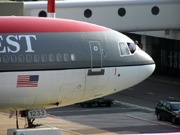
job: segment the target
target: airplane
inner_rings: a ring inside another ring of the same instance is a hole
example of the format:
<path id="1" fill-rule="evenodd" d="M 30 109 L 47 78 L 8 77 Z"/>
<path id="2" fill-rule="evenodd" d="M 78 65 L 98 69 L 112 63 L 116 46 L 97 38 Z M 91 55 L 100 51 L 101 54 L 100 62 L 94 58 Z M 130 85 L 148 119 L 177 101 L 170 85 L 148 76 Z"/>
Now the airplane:
<path id="1" fill-rule="evenodd" d="M 46 109 L 65 106 L 93 99 L 101 97 L 118 92 L 133 86 L 141 82 L 150 76 L 153 72 L 155 68 L 155 63 L 151 57 L 137 46 L 135 52 L 131 53 L 127 44 L 128 43 L 134 43 L 134 41 L 125 35 L 121 33 L 108 28 L 84 22 L 72 20 L 51 18 L 25 17 L 15 17 L 0 17 L 0 99 L 0 111 L 10 111 L 10 118 L 16 111 L 16 115 L 20 113 L 22 117 L 27 117 L 28 121 L 28 127 L 36 127 L 33 123 L 34 119 L 46 117 Z"/>

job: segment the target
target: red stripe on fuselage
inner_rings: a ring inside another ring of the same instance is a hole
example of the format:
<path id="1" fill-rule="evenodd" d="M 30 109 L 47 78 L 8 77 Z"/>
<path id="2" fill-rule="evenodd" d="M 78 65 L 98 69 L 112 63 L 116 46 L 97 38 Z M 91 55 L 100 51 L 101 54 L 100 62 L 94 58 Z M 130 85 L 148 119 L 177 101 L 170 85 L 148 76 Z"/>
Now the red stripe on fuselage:
<path id="1" fill-rule="evenodd" d="M 61 19 L 44 18 L 30 17 L 0 17 L 0 33 L 37 33 L 60 32 L 93 32 L 106 31 L 110 31 L 110 29 L 103 27 L 87 23 L 77 21 Z"/>

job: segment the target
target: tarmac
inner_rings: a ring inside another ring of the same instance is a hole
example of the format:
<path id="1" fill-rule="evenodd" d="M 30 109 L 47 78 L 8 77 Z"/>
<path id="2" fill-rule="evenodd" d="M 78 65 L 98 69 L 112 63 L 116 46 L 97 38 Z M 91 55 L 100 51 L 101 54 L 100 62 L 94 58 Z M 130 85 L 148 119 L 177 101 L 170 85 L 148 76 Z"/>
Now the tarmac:
<path id="1" fill-rule="evenodd" d="M 94 131 L 98 130 L 98 129 L 80 124 L 76 123 L 61 119 L 62 118 L 56 118 L 48 115 L 47 118 L 37 119 L 36 119 L 35 123 L 42 124 L 44 125 L 38 128 L 49 128 L 53 127 L 60 128 L 61 130 L 61 135 L 83 135 L 83 134 L 75 132 L 72 131 L 76 129 L 87 130 L 94 130 Z M 0 135 L 7 135 L 7 129 L 16 129 L 16 117 L 14 116 L 11 118 L 9 118 L 9 113 L 7 112 L 0 112 L 0 118 L 1 122 L 0 123 Z M 26 126 L 26 119 L 24 118 L 18 117 L 19 125 L 20 130 Z M 103 133 L 98 133 L 98 135 L 118 135 L 112 132 L 102 131 L 101 131 Z"/>
<path id="2" fill-rule="evenodd" d="M 121 135 L 139 135 L 141 134 L 146 135 L 150 135 L 150 133 L 154 133 L 151 135 L 179 135 L 178 131 L 180 130 L 179 126 L 173 125 L 165 121 L 157 121 L 152 109 L 146 108 L 136 105 L 129 104 L 125 103 L 122 107 L 123 102 L 118 102 L 119 105 L 114 105 L 110 108 L 103 107 L 101 108 L 86 108 L 88 109 L 79 108 L 75 105 L 68 108 L 64 108 L 64 111 L 59 112 L 58 108 L 48 111 L 48 118 L 36 119 L 35 123 L 42 124 L 44 125 L 37 128 L 57 128 L 61 129 L 61 135 Z M 14 115 L 10 120 L 7 112 L 0 112 L 0 118 L 2 121 L 0 124 L 0 135 L 7 135 L 7 129 L 16 129 L 16 118 Z M 19 129 L 26 127 L 26 122 L 25 118 L 19 117 Z M 66 113 L 68 115 L 62 115 Z M 72 108 L 72 110 L 68 109 Z"/>
<path id="3" fill-rule="evenodd" d="M 62 119 L 58 118 L 58 121 L 56 118 L 49 116 L 47 116 L 47 118 L 38 119 L 37 118 L 35 123 L 42 124 L 44 125 L 38 128 L 51 127 L 57 127 L 61 129 L 61 134 L 64 135 L 80 135 L 82 134 L 74 133 L 73 132 L 68 130 L 69 129 L 82 127 L 82 125 L 73 123 Z M 9 113 L 7 112 L 0 112 L 0 135 L 7 135 L 7 129 L 16 129 L 16 117 L 14 116 L 11 118 L 9 118 Z M 19 127 L 20 129 L 25 127 L 26 125 L 26 119 L 24 118 L 18 117 L 19 125 Z"/>

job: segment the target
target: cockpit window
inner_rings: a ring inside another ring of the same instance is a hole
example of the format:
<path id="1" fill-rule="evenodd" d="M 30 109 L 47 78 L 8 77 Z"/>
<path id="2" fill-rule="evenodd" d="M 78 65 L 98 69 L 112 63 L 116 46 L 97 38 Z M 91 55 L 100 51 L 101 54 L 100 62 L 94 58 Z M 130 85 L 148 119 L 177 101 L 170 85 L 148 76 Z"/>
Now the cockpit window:
<path id="1" fill-rule="evenodd" d="M 120 42 L 119 45 L 119 51 L 121 56 L 126 56 L 131 54 L 129 48 L 125 42 Z"/>

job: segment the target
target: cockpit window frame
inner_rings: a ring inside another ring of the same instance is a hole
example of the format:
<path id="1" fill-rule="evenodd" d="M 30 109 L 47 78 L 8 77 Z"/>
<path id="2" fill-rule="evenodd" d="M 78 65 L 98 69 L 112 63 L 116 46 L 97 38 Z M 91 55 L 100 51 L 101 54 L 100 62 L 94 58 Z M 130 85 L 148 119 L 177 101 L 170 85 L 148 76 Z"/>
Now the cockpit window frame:
<path id="1" fill-rule="evenodd" d="M 119 41 L 121 42 L 118 42 L 119 53 L 121 57 L 129 56 L 133 55 L 132 54 L 126 42 Z M 122 50 L 120 44 L 124 43 L 122 44 L 124 44 L 126 48 L 124 49 L 128 49 L 125 51 L 129 51 L 127 52 L 123 54 L 122 55 Z"/>

